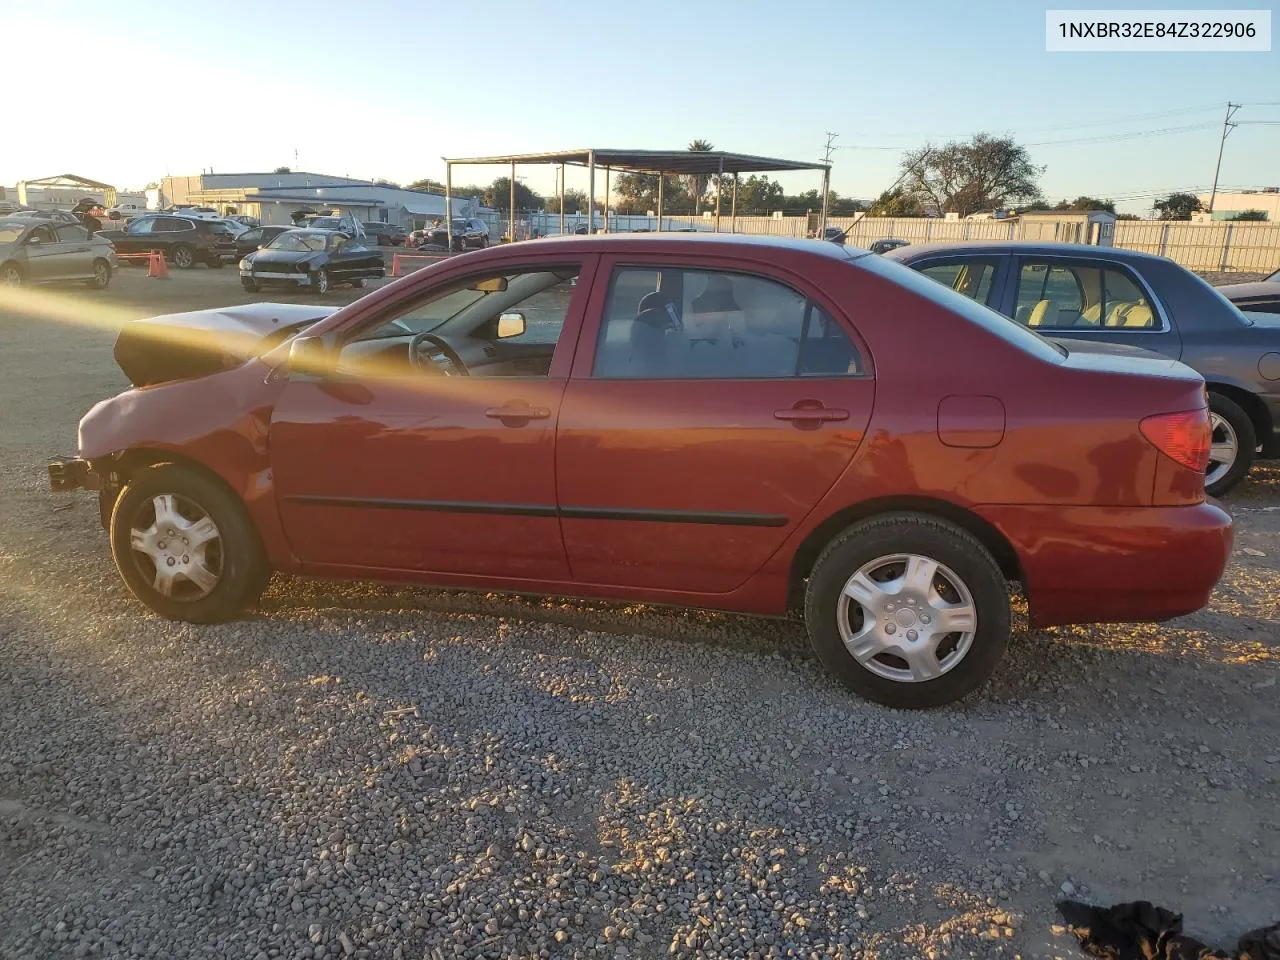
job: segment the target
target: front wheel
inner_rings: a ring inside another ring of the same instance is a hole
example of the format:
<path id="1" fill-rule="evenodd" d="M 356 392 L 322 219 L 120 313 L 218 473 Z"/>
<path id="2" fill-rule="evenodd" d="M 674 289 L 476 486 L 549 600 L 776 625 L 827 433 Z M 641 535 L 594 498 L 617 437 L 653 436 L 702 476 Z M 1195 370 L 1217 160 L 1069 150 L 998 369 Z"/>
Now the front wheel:
<path id="1" fill-rule="evenodd" d="M 245 291 L 251 293 L 256 293 L 259 291 L 260 287 L 259 283 L 251 278 L 243 277 L 241 279 L 242 286 Z"/>
<path id="2" fill-rule="evenodd" d="M 313 291 L 318 294 L 323 295 L 328 292 L 330 284 L 329 276 L 327 270 L 321 269 L 312 273 L 310 284 Z"/>
<path id="3" fill-rule="evenodd" d="M 1220 393 L 1209 392 L 1211 428 L 1212 432 L 1209 463 L 1206 470 L 1206 492 L 1209 496 L 1220 497 L 1237 485 L 1248 473 L 1254 460 L 1257 443 L 1255 428 L 1247 413 L 1234 400 Z"/>
<path id="4" fill-rule="evenodd" d="M 111 550 L 119 572 L 134 596 L 165 618 L 200 623 L 212 623 L 232 619 L 257 600 L 265 586 L 270 572 L 256 533 L 241 501 L 218 481 L 189 467 L 162 463 L 139 472 L 127 484 L 114 505 L 110 525 Z"/>
<path id="5" fill-rule="evenodd" d="M 189 247 L 184 245 L 178 245 L 173 248 L 171 252 L 171 259 L 175 266 L 181 269 L 192 269 L 195 265 L 195 258 L 193 250 Z"/>
<path id="6" fill-rule="evenodd" d="M 90 289 L 102 290 L 106 289 L 109 285 L 111 278 L 111 269 L 109 264 L 105 260 L 99 259 L 93 263 L 93 277 L 85 282 Z"/>
<path id="7" fill-rule="evenodd" d="M 1006 651 L 1010 632 L 1010 612 L 1007 586 L 1000 569 L 984 546 L 968 532 L 943 520 L 922 514 L 896 513 L 861 521 L 837 536 L 822 553 L 811 572 L 806 593 L 805 620 L 811 643 L 820 661 L 851 690 L 866 699 L 897 708 L 930 708 L 960 700 L 985 683 Z"/>
<path id="8" fill-rule="evenodd" d="M 0 266 L 0 286 L 18 287 L 22 285 L 24 281 L 24 275 L 21 268 L 16 264 L 10 262 Z"/>

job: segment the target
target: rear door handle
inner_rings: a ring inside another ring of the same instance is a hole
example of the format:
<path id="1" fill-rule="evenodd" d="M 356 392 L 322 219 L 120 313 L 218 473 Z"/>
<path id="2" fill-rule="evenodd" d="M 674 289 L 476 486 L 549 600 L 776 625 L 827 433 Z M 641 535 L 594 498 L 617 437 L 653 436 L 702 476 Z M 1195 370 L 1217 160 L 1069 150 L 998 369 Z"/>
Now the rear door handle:
<path id="1" fill-rule="evenodd" d="M 519 421 L 526 422 L 532 420 L 550 419 L 552 411 L 548 408 L 530 406 L 526 401 L 513 401 L 500 407 L 489 408 L 485 412 L 486 417 L 508 421 Z"/>
<path id="2" fill-rule="evenodd" d="M 795 407 L 773 411 L 775 419 L 803 423 L 815 423 L 847 420 L 850 414 L 847 410 L 822 406 L 796 404 Z"/>

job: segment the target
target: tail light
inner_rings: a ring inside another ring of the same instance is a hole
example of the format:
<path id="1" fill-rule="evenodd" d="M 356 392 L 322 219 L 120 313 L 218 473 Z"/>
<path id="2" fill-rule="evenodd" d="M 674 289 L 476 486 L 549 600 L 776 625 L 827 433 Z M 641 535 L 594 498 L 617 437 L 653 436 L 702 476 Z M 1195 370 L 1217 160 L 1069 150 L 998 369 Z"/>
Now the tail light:
<path id="1" fill-rule="evenodd" d="M 1147 440 L 1168 457 L 1188 469 L 1202 473 L 1206 470 L 1209 459 L 1211 439 L 1211 427 L 1207 409 L 1201 409 L 1150 416 L 1141 420 L 1140 429 Z"/>

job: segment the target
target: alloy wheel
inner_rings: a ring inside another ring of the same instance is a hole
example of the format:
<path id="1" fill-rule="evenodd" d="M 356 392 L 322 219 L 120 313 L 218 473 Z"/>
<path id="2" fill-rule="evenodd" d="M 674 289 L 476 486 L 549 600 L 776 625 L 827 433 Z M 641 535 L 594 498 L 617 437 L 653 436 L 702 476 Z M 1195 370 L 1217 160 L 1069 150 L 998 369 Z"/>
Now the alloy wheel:
<path id="1" fill-rule="evenodd" d="M 838 630 L 846 649 L 864 668 L 881 677 L 898 682 L 917 683 L 936 679 L 959 665 L 971 649 L 978 626 L 977 608 L 970 589 L 954 571 L 930 557 L 914 554 L 897 554 L 881 557 L 864 564 L 847 580 L 837 603 Z"/>
<path id="2" fill-rule="evenodd" d="M 171 494 L 159 494 L 138 505 L 130 527 L 131 555 L 139 571 L 159 595 L 170 600 L 192 602 L 206 597 L 217 587 L 223 572 L 222 538 L 219 529 L 207 511 L 189 499 Z"/>
<path id="3" fill-rule="evenodd" d="M 1206 469 L 1206 486 L 1211 485 L 1219 481 L 1230 472 L 1238 456 L 1239 442 L 1236 432 L 1228 420 L 1217 413 L 1211 411 L 1210 418 L 1212 435 L 1208 465 Z"/>

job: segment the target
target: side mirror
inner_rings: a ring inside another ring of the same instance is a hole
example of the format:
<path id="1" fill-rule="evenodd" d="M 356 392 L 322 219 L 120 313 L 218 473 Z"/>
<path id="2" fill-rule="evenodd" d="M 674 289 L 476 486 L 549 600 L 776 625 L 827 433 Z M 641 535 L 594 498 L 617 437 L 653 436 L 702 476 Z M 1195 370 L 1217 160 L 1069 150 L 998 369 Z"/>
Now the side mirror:
<path id="1" fill-rule="evenodd" d="M 319 337 L 300 336 L 294 339 L 290 347 L 288 366 L 290 375 L 314 377 L 322 377 L 334 369 L 335 361 L 333 353 Z"/>
<path id="2" fill-rule="evenodd" d="M 498 339 L 506 339 L 523 335 L 526 330 L 526 319 L 524 313 L 517 311 L 505 312 L 501 314 L 498 321 L 497 334 Z"/>
<path id="3" fill-rule="evenodd" d="M 257 247 L 258 250 L 262 250 L 266 249 L 267 244 L 259 244 Z"/>
<path id="4" fill-rule="evenodd" d="M 42 239 L 38 236 L 31 236 L 26 242 L 30 245 L 38 245 L 42 243 Z"/>

